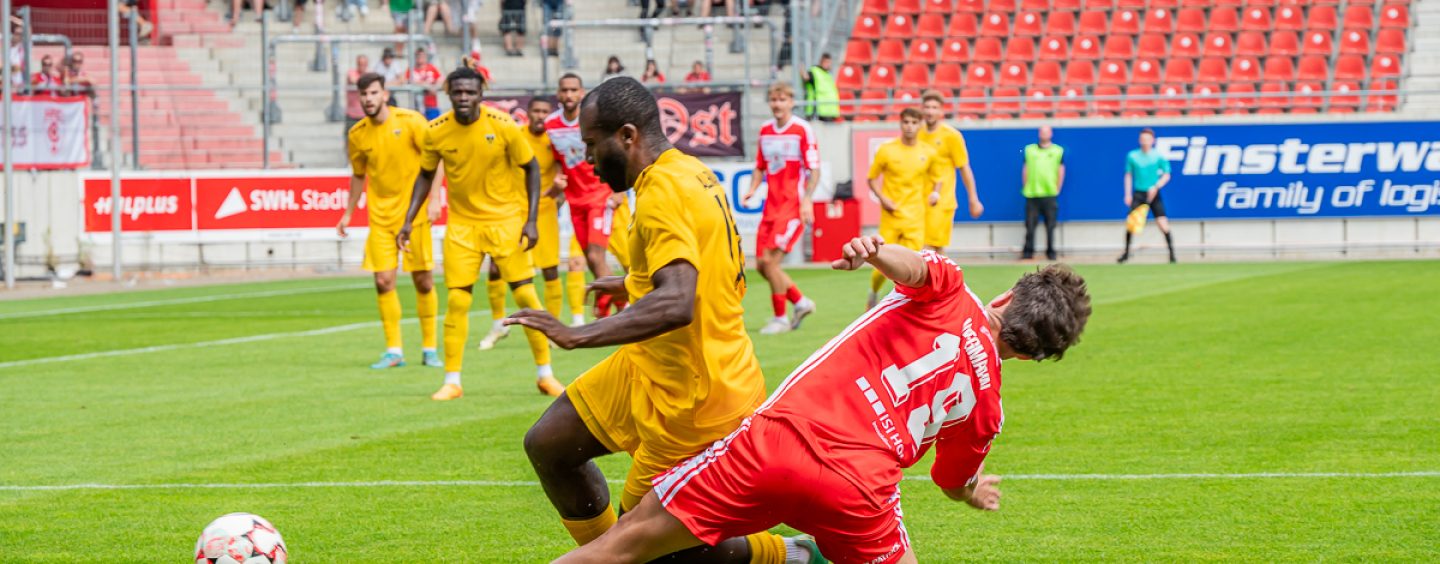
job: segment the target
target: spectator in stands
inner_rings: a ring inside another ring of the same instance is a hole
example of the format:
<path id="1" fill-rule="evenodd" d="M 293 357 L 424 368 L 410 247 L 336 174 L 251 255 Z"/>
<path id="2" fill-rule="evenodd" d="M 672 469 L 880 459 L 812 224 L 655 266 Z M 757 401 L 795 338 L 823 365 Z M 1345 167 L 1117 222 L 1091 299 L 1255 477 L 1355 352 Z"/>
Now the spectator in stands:
<path id="1" fill-rule="evenodd" d="M 500 0 L 501 16 L 498 27 L 503 36 L 504 46 L 507 56 L 516 57 L 523 56 L 524 40 L 526 32 L 525 9 L 526 0 Z"/>
<path id="2" fill-rule="evenodd" d="M 1021 260 L 1033 259 L 1035 247 L 1035 233 L 1040 217 L 1044 219 L 1046 231 L 1046 258 L 1051 261 L 1058 259 L 1054 244 L 1054 229 L 1058 222 L 1058 198 L 1065 177 L 1064 148 L 1052 142 L 1053 132 L 1051 126 L 1042 126 L 1038 132 L 1038 142 L 1026 146 L 1023 150 L 1024 159 L 1022 170 L 1022 194 L 1026 199 L 1025 226 L 1025 239 Z"/>
<path id="3" fill-rule="evenodd" d="M 463 65 L 474 70 L 481 75 L 485 83 L 481 87 L 488 87 L 491 83 L 491 74 L 488 68 L 481 64 L 481 53 L 478 49 L 473 51 L 462 60 Z"/>
<path id="4" fill-rule="evenodd" d="M 363 18 L 368 17 L 369 11 L 367 0 L 341 0 L 341 5 L 337 7 L 337 17 L 343 22 L 349 22 L 357 13 Z"/>
<path id="5" fill-rule="evenodd" d="M 64 66 L 63 73 L 63 85 L 69 94 L 93 97 L 96 95 L 93 82 L 83 69 L 84 57 L 82 53 L 76 52 L 63 61 Z"/>
<path id="6" fill-rule="evenodd" d="M 648 18 L 659 18 L 665 7 L 665 0 L 655 0 L 655 6 L 653 12 L 650 10 L 651 0 L 640 0 L 640 6 L 641 8 L 639 18 L 643 19 Z"/>
<path id="7" fill-rule="evenodd" d="M 1118 264 L 1129 261 L 1133 235 L 1138 231 L 1147 213 L 1153 213 L 1157 228 L 1163 233 L 1169 252 L 1169 261 L 1175 264 L 1176 258 L 1165 209 L 1160 191 L 1170 180 L 1170 162 L 1164 155 L 1153 150 L 1156 135 L 1151 128 L 1143 128 L 1139 136 L 1139 148 L 1129 152 L 1126 158 L 1125 189 L 1124 202 L 1131 211 L 1125 235 L 1125 252 L 1117 260 Z"/>
<path id="8" fill-rule="evenodd" d="M 547 27 L 549 21 L 567 19 L 567 13 L 565 9 L 565 0 L 540 0 L 542 11 L 542 25 L 547 25 L 542 30 L 540 45 L 544 56 L 558 56 L 558 42 L 561 35 L 560 29 Z"/>
<path id="9" fill-rule="evenodd" d="M 138 8 L 138 4 L 139 0 L 120 0 L 117 4 L 117 12 L 124 18 L 128 18 L 133 14 L 137 19 L 139 35 L 139 39 L 144 40 L 149 37 L 153 28 L 153 24 L 146 19 Z M 298 13 L 302 11 L 304 0 L 296 0 L 296 12 Z M 128 26 L 128 21 L 122 19 L 122 25 Z"/>
<path id="10" fill-rule="evenodd" d="M 415 53 L 415 63 L 407 77 L 409 82 L 420 87 L 424 88 L 423 101 L 423 112 L 427 120 L 432 120 L 438 117 L 441 113 L 439 109 L 437 91 L 440 86 L 443 76 L 435 66 L 429 62 L 429 52 L 424 48 L 418 48 Z"/>
<path id="11" fill-rule="evenodd" d="M 724 16 L 733 17 L 737 15 L 735 0 L 697 0 L 699 4 L 699 17 L 711 17 L 711 9 L 716 3 L 723 4 L 725 8 L 725 12 Z"/>
<path id="12" fill-rule="evenodd" d="M 684 77 L 684 83 L 709 83 L 711 80 L 711 75 L 707 70 L 703 61 L 698 60 L 693 63 L 691 72 Z M 702 87 L 700 88 L 692 88 L 682 89 L 681 92 L 692 92 L 709 93 L 709 87 Z"/>
<path id="13" fill-rule="evenodd" d="M 346 81 L 347 85 L 346 92 L 347 99 L 346 108 L 346 139 L 348 149 L 348 132 L 359 120 L 367 117 L 361 104 L 357 85 L 360 77 L 369 72 L 368 58 L 364 53 L 356 56 L 355 67 L 348 72 Z"/>
<path id="14" fill-rule="evenodd" d="M 484 0 L 462 0 L 464 3 L 464 8 L 462 16 L 462 25 L 469 24 L 472 29 L 472 38 L 470 47 L 471 51 L 478 52 L 481 48 L 481 44 L 479 38 L 481 35 L 478 12 Z"/>
<path id="15" fill-rule="evenodd" d="M 807 115 L 813 119 L 830 122 L 836 121 L 839 116 L 839 100 L 838 91 L 834 77 L 830 74 L 833 61 L 830 53 L 823 53 L 817 65 L 811 67 L 802 73 L 808 106 Z"/>
<path id="16" fill-rule="evenodd" d="M 666 81 L 664 74 L 658 68 L 657 62 L 653 59 L 648 59 L 645 64 L 645 68 L 639 81 L 647 85 L 664 84 Z"/>
<path id="17" fill-rule="evenodd" d="M 438 17 L 442 22 L 445 30 L 448 35 L 452 35 L 458 32 L 458 28 L 455 24 L 450 6 L 448 0 L 423 0 L 425 17 L 423 30 L 426 35 L 430 35 L 434 24 Z"/>
<path id="18" fill-rule="evenodd" d="M 10 83 L 17 87 L 23 87 L 26 83 L 26 79 L 23 68 L 25 55 L 22 32 L 18 27 L 12 26 L 10 37 L 11 44 L 8 49 L 11 70 Z"/>
<path id="19" fill-rule="evenodd" d="M 387 90 L 404 84 L 407 71 L 405 62 L 397 59 L 394 48 L 387 47 L 383 50 L 380 62 L 372 71 L 384 77 Z M 389 105 L 393 106 L 397 105 L 396 96 L 392 90 Z"/>
<path id="20" fill-rule="evenodd" d="M 611 55 L 608 60 L 604 73 L 602 75 L 601 82 L 619 76 L 625 76 L 626 72 L 624 67 L 617 55 Z"/>
<path id="21" fill-rule="evenodd" d="M 412 13 L 415 9 L 415 0 L 389 0 L 389 6 L 392 19 L 394 23 L 394 33 L 401 34 L 406 34 L 410 33 L 413 24 L 421 22 L 411 22 Z M 396 50 L 403 50 L 404 46 L 403 42 L 396 42 Z M 385 83 L 389 84 L 388 76 Z"/>
<path id="22" fill-rule="evenodd" d="M 41 57 L 41 69 L 33 75 L 31 83 L 37 93 L 58 96 L 63 86 L 63 77 L 55 66 L 53 56 L 48 54 Z"/>
<path id="23" fill-rule="evenodd" d="M 268 8 L 266 0 L 232 0 L 232 9 L 229 16 L 230 24 L 234 26 L 239 24 L 243 8 L 247 5 L 253 7 L 256 15 L 256 21 L 260 21 L 263 17 L 263 11 Z"/>

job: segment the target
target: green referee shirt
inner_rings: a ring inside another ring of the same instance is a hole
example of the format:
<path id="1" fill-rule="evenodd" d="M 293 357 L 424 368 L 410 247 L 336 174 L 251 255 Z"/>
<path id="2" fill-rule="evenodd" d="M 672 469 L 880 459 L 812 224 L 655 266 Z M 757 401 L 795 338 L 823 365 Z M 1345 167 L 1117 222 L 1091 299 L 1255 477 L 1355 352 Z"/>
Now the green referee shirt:
<path id="1" fill-rule="evenodd" d="M 1026 198 L 1056 197 L 1059 191 L 1059 170 L 1063 164 L 1064 148 L 1052 142 L 1046 148 L 1034 143 L 1025 146 L 1024 155 L 1026 171 L 1026 180 L 1021 193 Z"/>
<path id="2" fill-rule="evenodd" d="M 1139 149 L 1134 149 L 1127 154 L 1126 172 L 1133 177 L 1133 190 L 1139 192 L 1147 192 L 1157 184 L 1161 176 L 1171 172 L 1170 162 L 1153 149 L 1149 152 L 1145 152 Z"/>

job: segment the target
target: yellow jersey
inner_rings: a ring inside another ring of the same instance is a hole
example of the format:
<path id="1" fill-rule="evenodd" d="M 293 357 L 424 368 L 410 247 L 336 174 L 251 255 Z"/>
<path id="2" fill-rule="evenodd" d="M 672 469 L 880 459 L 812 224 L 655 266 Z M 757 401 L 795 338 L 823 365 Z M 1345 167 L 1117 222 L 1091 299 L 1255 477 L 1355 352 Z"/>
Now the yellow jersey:
<path id="1" fill-rule="evenodd" d="M 897 208 L 895 212 L 882 211 L 882 221 L 917 222 L 923 223 L 929 196 L 943 171 L 933 148 L 918 141 L 912 146 L 905 145 L 899 137 L 881 145 L 873 159 L 867 177 L 873 179 L 883 176 L 882 194 L 894 202 Z"/>
<path id="2" fill-rule="evenodd" d="M 923 125 L 918 134 L 918 141 L 935 149 L 942 171 L 940 179 L 943 185 L 938 207 L 948 209 L 957 208 L 956 183 L 955 169 L 969 166 L 968 150 L 962 134 L 952 127 L 942 122 L 937 125 L 936 131 L 930 132 Z"/>
<path id="3" fill-rule="evenodd" d="M 698 426 L 736 420 L 755 408 L 765 395 L 764 379 L 744 325 L 742 300 L 745 293 L 744 256 L 725 188 L 706 164 L 673 148 L 666 151 L 639 175 L 635 187 L 636 207 L 629 231 L 631 263 L 625 282 L 632 304 L 654 290 L 652 275 L 658 270 L 676 261 L 690 262 L 698 271 L 693 320 L 688 326 L 639 343 L 624 345 L 617 354 L 626 354 L 648 381 L 641 387 L 664 417 L 691 421 Z"/>
<path id="4" fill-rule="evenodd" d="M 533 134 L 528 127 L 522 127 L 522 134 L 534 153 L 541 174 L 540 187 L 540 213 L 558 213 L 557 199 L 544 196 L 552 186 L 559 170 L 548 134 L 543 131 L 538 135 Z"/>
<path id="5" fill-rule="evenodd" d="M 413 194 L 413 190 L 420 168 L 422 147 L 426 133 L 426 121 L 423 115 L 413 110 L 391 107 L 386 122 L 375 124 L 371 118 L 363 118 L 349 130 L 349 158 L 353 175 L 359 177 L 368 177 L 366 188 L 366 207 L 370 226 L 395 231 L 402 224 Z M 418 226 L 428 221 L 424 212 L 417 214 L 414 224 Z"/>
<path id="6" fill-rule="evenodd" d="M 528 210 L 523 166 L 535 158 L 534 152 L 522 136 L 521 129 L 507 113 L 482 105 L 480 117 L 469 126 L 460 124 L 451 112 L 447 112 L 429 123 L 420 167 L 427 171 L 435 171 L 442 160 L 448 187 L 449 222 L 471 225 L 523 221 Z"/>

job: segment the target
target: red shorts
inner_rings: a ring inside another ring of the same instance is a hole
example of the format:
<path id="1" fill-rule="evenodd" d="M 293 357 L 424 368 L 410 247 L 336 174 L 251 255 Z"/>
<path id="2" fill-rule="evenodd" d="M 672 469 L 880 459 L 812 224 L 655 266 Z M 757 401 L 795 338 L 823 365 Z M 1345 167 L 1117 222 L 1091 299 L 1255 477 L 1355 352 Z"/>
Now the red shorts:
<path id="1" fill-rule="evenodd" d="M 784 253 L 790 253 L 803 234 L 803 221 L 797 216 L 776 218 L 763 217 L 758 227 L 756 249 L 757 256 L 763 254 L 770 249 L 779 249 Z"/>
<path id="2" fill-rule="evenodd" d="M 592 245 L 607 247 L 611 233 L 613 212 L 603 201 L 600 206 L 580 208 L 572 207 L 570 211 L 574 235 L 582 250 L 587 249 Z"/>
<path id="3" fill-rule="evenodd" d="M 888 492 L 874 492 L 886 503 L 877 506 L 858 487 L 828 466 L 787 422 L 753 415 L 728 437 L 654 479 L 654 492 L 670 514 L 676 517 L 700 540 L 711 545 L 726 539 L 764 531 L 782 523 L 814 536 L 822 554 L 833 562 L 882 564 L 899 560 L 911 547 L 902 520 L 898 486 L 890 486 Z"/>

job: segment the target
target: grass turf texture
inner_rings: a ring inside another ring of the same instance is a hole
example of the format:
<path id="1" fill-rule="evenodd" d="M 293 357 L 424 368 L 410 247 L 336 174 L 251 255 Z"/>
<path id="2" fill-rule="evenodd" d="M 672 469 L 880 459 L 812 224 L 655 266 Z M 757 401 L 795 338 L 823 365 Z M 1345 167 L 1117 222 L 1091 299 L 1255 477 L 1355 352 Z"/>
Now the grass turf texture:
<path id="1" fill-rule="evenodd" d="M 413 320 L 404 327 L 409 367 L 376 372 L 365 368 L 383 349 L 372 288 L 360 277 L 0 302 L 0 461 L 0 561 L 186 561 L 203 524 L 228 511 L 256 512 L 277 524 L 297 562 L 544 561 L 572 546 L 540 489 L 530 484 L 236 489 L 19 490 L 3 486 L 79 484 L 172 484 L 412 481 L 534 481 L 520 438 L 550 401 L 535 392 L 528 350 L 518 333 L 484 354 L 472 348 L 488 327 L 488 314 L 476 311 L 467 352 L 464 400 L 430 402 L 442 372 L 419 366 L 419 334 Z M 1003 379 L 1008 418 L 986 469 L 1000 475 L 1309 472 L 1426 472 L 1440 470 L 1440 412 L 1435 379 L 1440 336 L 1434 262 L 1081 266 L 1095 300 L 1095 313 L 1081 345 L 1060 363 L 1006 363 Z M 923 561 L 992 560 L 1313 561 L 1317 559 L 1431 561 L 1440 557 L 1440 477 L 1422 477 L 1006 481 L 1001 512 L 986 515 L 950 501 L 923 480 L 905 483 L 904 510 L 917 553 Z M 770 387 L 861 312 L 868 275 L 811 270 L 792 274 L 820 308 L 800 332 L 777 337 L 752 336 Z M 301 336 L 56 362 L 12 364 L 31 359 L 323 329 L 350 324 L 359 326 Z M 967 268 L 967 280 L 981 296 L 995 296 L 1031 266 Z M 602 358 L 606 351 L 557 351 L 555 372 L 567 382 Z M 757 331 L 769 315 L 767 284 L 751 272 L 746 325 Z M 628 459 L 619 454 L 599 461 L 608 478 L 622 479 Z M 407 317 L 413 317 L 413 290 L 400 289 Z"/>

